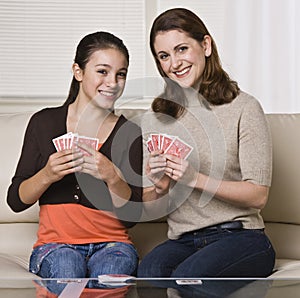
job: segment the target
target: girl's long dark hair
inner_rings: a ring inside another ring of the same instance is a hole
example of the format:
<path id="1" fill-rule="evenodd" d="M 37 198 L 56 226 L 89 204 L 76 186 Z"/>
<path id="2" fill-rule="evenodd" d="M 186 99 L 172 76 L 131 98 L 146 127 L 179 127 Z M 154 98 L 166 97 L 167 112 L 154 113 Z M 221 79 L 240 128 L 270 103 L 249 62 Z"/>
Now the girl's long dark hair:
<path id="1" fill-rule="evenodd" d="M 129 54 L 127 49 L 122 40 L 110 33 L 102 31 L 99 32 L 91 33 L 82 38 L 77 47 L 74 62 L 78 64 L 83 71 L 90 58 L 93 53 L 98 50 L 110 49 L 111 48 L 119 50 L 125 57 L 129 64 Z M 73 76 L 69 91 L 69 93 L 64 105 L 68 105 L 75 101 L 79 91 L 79 82 Z"/>
<path id="2" fill-rule="evenodd" d="M 156 63 L 159 72 L 164 79 L 166 83 L 164 92 L 159 97 L 155 98 L 152 104 L 153 111 L 163 113 L 178 118 L 182 115 L 185 110 L 186 104 L 186 100 L 182 88 L 175 82 L 171 82 L 171 80 L 166 78 L 167 76 L 162 69 L 154 48 L 154 44 L 156 36 L 159 32 L 163 32 L 171 30 L 178 30 L 185 33 L 192 38 L 196 40 L 200 43 L 203 41 L 205 35 L 209 35 L 211 39 L 212 54 L 206 58 L 206 64 L 200 87 L 198 91 L 209 103 L 216 105 L 221 105 L 233 101 L 240 92 L 237 82 L 231 80 L 228 74 L 222 68 L 216 45 L 213 39 L 201 19 L 195 14 L 188 9 L 180 8 L 174 8 L 164 12 L 155 19 L 150 32 L 150 47 Z"/>

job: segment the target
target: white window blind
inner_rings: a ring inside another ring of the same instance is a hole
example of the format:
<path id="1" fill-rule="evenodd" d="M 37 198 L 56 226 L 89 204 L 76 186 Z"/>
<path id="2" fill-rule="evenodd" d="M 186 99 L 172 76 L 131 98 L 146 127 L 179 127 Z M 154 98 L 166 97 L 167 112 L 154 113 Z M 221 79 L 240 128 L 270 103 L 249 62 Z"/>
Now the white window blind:
<path id="1" fill-rule="evenodd" d="M 145 41 L 146 37 L 145 28 L 145 5 L 143 0 L 116 0 L 112 1 L 90 0 L 0 0 L 0 98 L 66 98 L 72 77 L 71 69 L 77 44 L 84 35 L 97 31 L 108 31 L 120 37 L 128 48 L 130 55 L 130 60 L 128 80 L 145 76 Z"/>
<path id="2" fill-rule="evenodd" d="M 217 44 L 218 50 L 223 47 L 220 45 L 223 43 L 224 33 L 223 29 L 224 25 L 224 21 L 226 5 L 226 1 L 222 0 L 201 0 L 197 1 L 193 0 L 184 0 L 186 1 L 178 0 L 159 0 L 158 3 L 158 14 L 168 9 L 177 7 L 181 7 L 186 8 L 196 13 L 205 24 L 208 30 L 213 37 Z"/>

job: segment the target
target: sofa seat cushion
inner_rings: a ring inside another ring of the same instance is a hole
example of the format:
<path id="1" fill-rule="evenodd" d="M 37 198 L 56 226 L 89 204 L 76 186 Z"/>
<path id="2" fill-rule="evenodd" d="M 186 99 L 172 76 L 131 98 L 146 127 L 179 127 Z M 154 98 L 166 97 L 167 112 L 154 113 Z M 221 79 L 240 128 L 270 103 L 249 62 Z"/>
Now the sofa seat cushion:
<path id="1" fill-rule="evenodd" d="M 137 223 L 134 227 L 129 230 L 129 234 L 133 242 L 137 249 L 140 259 L 141 259 L 155 247 L 161 243 L 167 240 L 167 232 L 168 226 L 166 222 L 161 222 L 145 222 Z"/>
<path id="2" fill-rule="evenodd" d="M 38 228 L 38 223 L 20 222 L 13 223 L 0 223 L 0 254 L 6 254 L 27 256 L 27 259 L 29 259 L 33 246 L 36 240 L 36 235 Z"/>
<path id="3" fill-rule="evenodd" d="M 295 276 L 300 276 L 300 260 L 286 259 L 276 259 L 276 263 L 275 265 L 274 272 L 271 276 L 271 278 L 295 278 Z"/>
<path id="4" fill-rule="evenodd" d="M 3 279 L 23 279 L 25 278 L 30 279 L 37 278 L 37 276 L 33 274 L 28 271 L 28 265 L 29 265 L 27 256 L 19 256 L 4 254 L 0 254 L 0 280 Z"/>

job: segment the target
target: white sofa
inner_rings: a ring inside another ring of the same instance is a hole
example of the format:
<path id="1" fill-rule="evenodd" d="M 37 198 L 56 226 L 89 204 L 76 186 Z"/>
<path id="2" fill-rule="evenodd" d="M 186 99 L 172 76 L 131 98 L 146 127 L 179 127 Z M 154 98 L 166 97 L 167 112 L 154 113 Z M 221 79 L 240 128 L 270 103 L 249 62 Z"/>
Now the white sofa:
<path id="1" fill-rule="evenodd" d="M 266 223 L 266 230 L 274 245 L 277 253 L 276 267 L 272 277 L 284 278 L 291 277 L 300 279 L 300 153 L 300 114 L 273 114 L 267 116 L 270 124 L 273 140 L 274 165 L 273 170 L 273 180 L 268 203 L 263 211 L 263 215 Z M 6 193 L 12 177 L 19 157 L 24 131 L 31 113 L 23 113 L 19 114 L 0 114 L 0 137 L 1 141 L 0 152 L 1 165 L 0 179 L 0 279 L 15 278 L 29 279 L 34 276 L 28 272 L 28 260 L 36 235 L 38 224 L 38 208 L 37 204 L 26 211 L 18 214 L 12 212 L 6 204 Z M 166 238 L 167 225 L 164 221 L 138 223 L 130 232 L 142 258 L 151 248 Z M 144 111 L 136 109 L 129 109 L 120 111 L 129 118 Z"/>

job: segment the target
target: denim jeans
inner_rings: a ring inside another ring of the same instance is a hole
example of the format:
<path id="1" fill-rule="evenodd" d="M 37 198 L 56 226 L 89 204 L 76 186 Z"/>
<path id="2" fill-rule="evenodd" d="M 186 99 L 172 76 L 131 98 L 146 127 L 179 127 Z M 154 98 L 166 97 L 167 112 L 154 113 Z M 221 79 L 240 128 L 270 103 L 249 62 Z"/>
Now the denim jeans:
<path id="1" fill-rule="evenodd" d="M 134 275 L 136 272 L 138 261 L 138 256 L 136 250 L 133 245 L 120 242 L 109 242 L 105 243 L 100 243 L 79 245 L 75 245 L 51 243 L 36 247 L 31 254 L 30 263 L 30 272 L 38 275 L 44 278 L 85 278 L 87 277 L 96 278 L 100 275 L 105 274 L 121 274 Z"/>
<path id="2" fill-rule="evenodd" d="M 238 230 L 220 229 L 216 231 L 210 231 L 200 230 L 193 233 L 187 233 L 177 240 L 168 240 L 155 248 L 147 255 L 143 259 L 138 268 L 138 277 L 265 277 L 271 274 L 275 263 L 275 252 L 269 240 L 263 230 L 238 229 Z"/>

